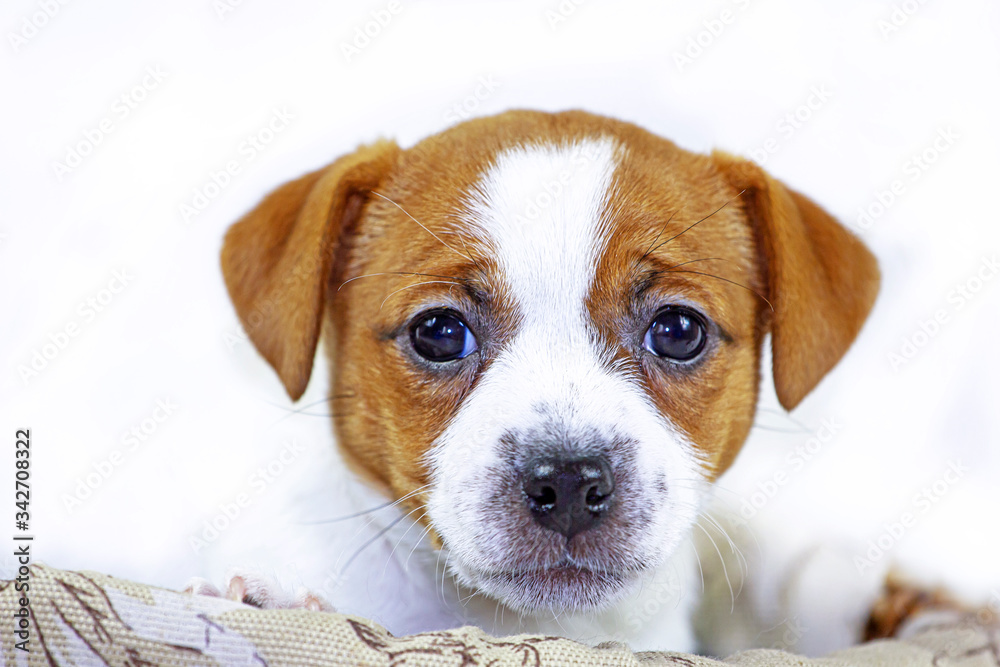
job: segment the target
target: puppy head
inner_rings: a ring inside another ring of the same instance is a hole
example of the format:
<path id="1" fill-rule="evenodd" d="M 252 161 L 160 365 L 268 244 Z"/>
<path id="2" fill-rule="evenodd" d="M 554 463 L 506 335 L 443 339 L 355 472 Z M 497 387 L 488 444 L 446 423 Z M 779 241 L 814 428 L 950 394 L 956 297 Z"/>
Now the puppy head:
<path id="1" fill-rule="evenodd" d="M 324 331 L 332 378 L 332 409 L 339 445 L 354 468 L 406 502 L 444 548 L 459 579 L 519 610 L 595 607 L 615 600 L 643 572 L 663 562 L 690 530 L 705 487 L 733 463 L 754 418 L 762 341 L 771 332 L 775 384 L 782 406 L 792 410 L 847 351 L 873 303 L 879 279 L 874 259 L 861 243 L 808 199 L 786 188 L 749 162 L 721 153 L 697 156 L 629 124 L 582 113 L 511 112 L 462 124 L 404 151 L 388 141 L 373 144 L 278 189 L 229 231 L 221 254 L 227 286 L 247 333 L 296 400 L 308 382 L 318 337 Z"/>

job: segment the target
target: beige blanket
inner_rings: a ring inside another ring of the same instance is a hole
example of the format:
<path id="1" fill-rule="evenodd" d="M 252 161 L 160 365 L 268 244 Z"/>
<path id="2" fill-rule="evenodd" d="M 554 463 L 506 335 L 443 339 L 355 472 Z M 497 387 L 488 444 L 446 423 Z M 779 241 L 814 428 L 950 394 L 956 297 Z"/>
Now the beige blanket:
<path id="1" fill-rule="evenodd" d="M 684 665 L 690 667 L 717 665 L 887 666 L 903 665 L 947 667 L 1000 666 L 1000 629 L 981 627 L 973 617 L 959 624 L 931 627 L 910 640 L 873 642 L 819 659 L 807 659 L 774 650 L 755 650 L 731 656 L 723 661 L 686 654 L 665 652 L 634 653 L 622 645 L 587 646 L 555 637 L 525 635 L 497 638 L 470 627 L 398 638 L 363 618 L 302 610 L 259 610 L 236 602 L 155 588 L 91 572 L 70 572 L 32 565 L 27 598 L 9 581 L 0 583 L 0 657 L 3 665 L 326 665 L 543 666 Z"/>

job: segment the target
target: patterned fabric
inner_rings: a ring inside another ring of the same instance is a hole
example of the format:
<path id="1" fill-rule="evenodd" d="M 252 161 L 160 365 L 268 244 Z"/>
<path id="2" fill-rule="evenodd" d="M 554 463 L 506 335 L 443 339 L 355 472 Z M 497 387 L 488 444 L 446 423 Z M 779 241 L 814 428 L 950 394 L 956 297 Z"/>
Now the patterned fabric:
<path id="1" fill-rule="evenodd" d="M 721 661 L 692 655 L 664 652 L 634 653 L 620 643 L 592 647 L 555 637 L 525 635 L 497 638 L 470 627 L 398 638 L 367 620 L 350 616 L 300 610 L 261 610 L 227 600 L 163 590 L 91 572 L 70 572 L 32 565 L 30 579 L 29 653 L 16 648 L 21 596 L 12 582 L 0 582 L 0 664 L 13 665 L 311 665 L 546 666 L 684 665 L 688 667 L 786 665 L 837 667 L 841 666 L 924 665 L 942 667 L 1000 665 L 1000 629 L 980 626 L 974 617 L 943 625 L 930 625 L 910 639 L 872 642 L 813 661 L 774 650 L 747 651 Z"/>

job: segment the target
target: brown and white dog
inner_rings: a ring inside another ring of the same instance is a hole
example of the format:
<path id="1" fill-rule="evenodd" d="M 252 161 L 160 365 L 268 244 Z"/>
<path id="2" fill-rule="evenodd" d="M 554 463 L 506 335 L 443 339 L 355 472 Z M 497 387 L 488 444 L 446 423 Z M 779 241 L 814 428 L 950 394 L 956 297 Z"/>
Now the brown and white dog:
<path id="1" fill-rule="evenodd" d="M 775 180 L 753 163 L 725 153 L 695 155 L 633 125 L 581 112 L 512 112 L 462 123 L 404 150 L 391 141 L 376 142 L 281 187 L 229 230 L 222 251 L 223 273 L 238 315 L 254 345 L 277 373 L 293 401 L 306 390 L 321 334 L 328 358 L 336 439 L 345 461 L 367 482 L 401 504 L 447 558 L 449 574 L 461 589 L 480 594 L 455 617 L 497 631 L 500 617 L 519 619 L 508 630 L 554 632 L 588 640 L 623 639 L 638 647 L 691 650 L 693 595 L 663 609 L 654 620 L 623 632 L 621 610 L 641 605 L 658 573 L 698 580 L 687 540 L 713 483 L 732 464 L 754 423 L 763 344 L 770 333 L 774 381 L 780 403 L 790 411 L 822 380 L 854 341 L 876 297 L 880 278 L 875 260 L 862 243 L 813 202 Z M 424 627 L 379 618 L 397 634 L 447 624 L 443 598 L 419 600 Z M 240 577 L 236 595 L 278 605 L 279 593 L 247 590 L 248 577 Z"/>

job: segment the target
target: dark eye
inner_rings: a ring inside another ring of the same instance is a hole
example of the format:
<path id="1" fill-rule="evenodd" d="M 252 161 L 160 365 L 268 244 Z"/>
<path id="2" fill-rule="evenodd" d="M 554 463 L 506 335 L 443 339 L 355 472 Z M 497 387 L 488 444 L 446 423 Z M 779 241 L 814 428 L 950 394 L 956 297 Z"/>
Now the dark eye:
<path id="1" fill-rule="evenodd" d="M 678 307 L 670 307 L 659 312 L 653 320 L 645 335 L 643 344 L 646 349 L 657 356 L 680 361 L 688 361 L 698 356 L 705 346 L 707 337 L 704 323 L 701 317 L 689 309 Z"/>
<path id="2" fill-rule="evenodd" d="M 477 341 L 468 327 L 458 314 L 452 311 L 435 311 L 426 314 L 419 318 L 411 330 L 411 339 L 414 350 L 421 356 L 430 361 L 443 362 L 464 358 L 478 349 Z"/>

